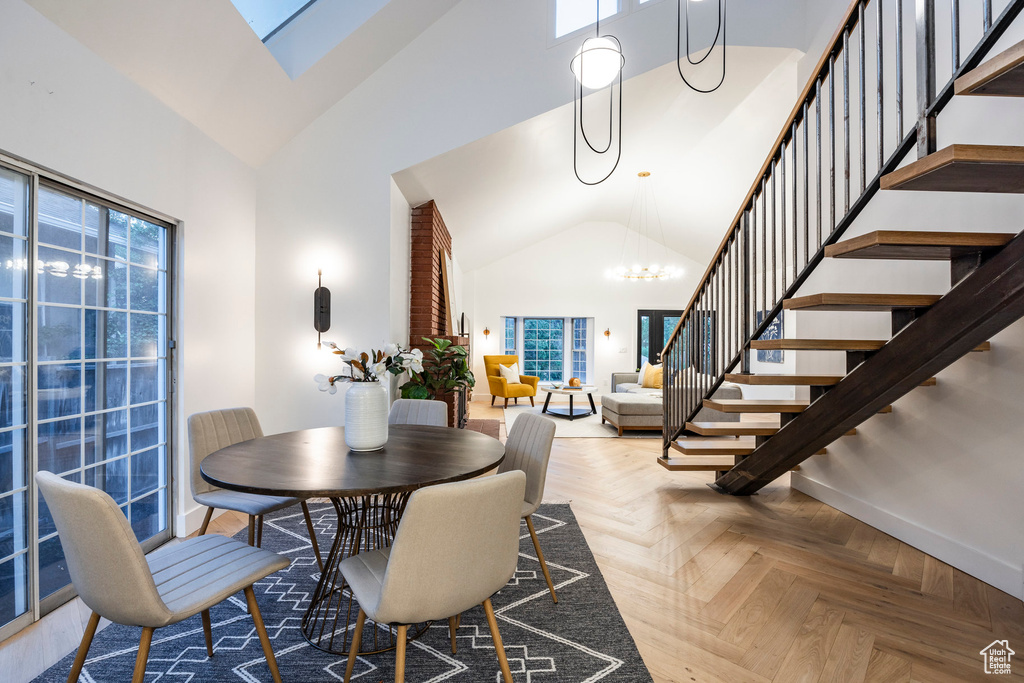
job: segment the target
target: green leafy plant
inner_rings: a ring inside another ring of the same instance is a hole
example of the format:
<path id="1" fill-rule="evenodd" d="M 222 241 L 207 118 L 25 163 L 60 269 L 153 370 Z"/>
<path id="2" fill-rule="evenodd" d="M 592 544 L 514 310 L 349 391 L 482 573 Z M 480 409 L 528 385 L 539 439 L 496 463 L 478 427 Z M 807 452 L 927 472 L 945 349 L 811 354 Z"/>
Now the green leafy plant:
<path id="1" fill-rule="evenodd" d="M 423 357 L 421 371 L 409 370 L 411 379 L 401 386 L 402 397 L 412 399 L 436 399 L 448 394 L 475 386 L 475 378 L 469 366 L 467 349 L 442 338 L 431 339 L 423 337 L 433 348 L 427 350 Z"/>

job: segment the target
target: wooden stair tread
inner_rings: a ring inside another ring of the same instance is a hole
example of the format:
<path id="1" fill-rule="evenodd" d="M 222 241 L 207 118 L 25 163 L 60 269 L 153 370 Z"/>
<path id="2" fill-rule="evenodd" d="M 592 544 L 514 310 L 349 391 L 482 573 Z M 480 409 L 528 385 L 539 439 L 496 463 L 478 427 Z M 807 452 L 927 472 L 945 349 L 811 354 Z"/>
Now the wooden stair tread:
<path id="1" fill-rule="evenodd" d="M 751 349 L 758 350 L 822 351 L 876 351 L 882 348 L 889 340 L 843 340 L 821 339 L 771 339 L 769 340 L 755 340 L 750 343 Z M 979 352 L 989 351 L 991 347 L 991 342 L 985 342 L 977 347 L 972 351 Z"/>
<path id="2" fill-rule="evenodd" d="M 735 466 L 735 461 L 733 457 L 728 455 L 722 456 L 710 456 L 679 458 L 657 458 L 659 464 L 671 471 L 726 471 L 731 469 Z"/>
<path id="3" fill-rule="evenodd" d="M 958 78 L 954 84 L 955 95 L 979 95 L 1013 97 L 1024 96 L 1024 41 L 1020 42 Z"/>
<path id="4" fill-rule="evenodd" d="M 1004 193 L 1024 193 L 1024 147 L 1012 146 L 970 145 L 955 144 L 936 152 L 882 177 L 881 188 L 887 190 Z"/>
<path id="5" fill-rule="evenodd" d="M 740 384 L 754 386 L 831 386 L 837 384 L 843 379 L 844 375 L 808 375 L 786 374 L 753 374 L 737 373 L 725 375 L 725 381 Z"/>
<path id="6" fill-rule="evenodd" d="M 770 436 L 778 432 L 780 428 L 778 423 L 768 422 L 750 422 L 737 421 L 733 422 L 686 422 L 686 429 L 704 436 Z"/>
<path id="7" fill-rule="evenodd" d="M 670 447 L 686 456 L 713 455 L 748 455 L 753 452 L 756 446 L 755 440 L 751 438 L 737 438 L 725 437 L 721 438 L 683 437 L 672 443 Z"/>
<path id="8" fill-rule="evenodd" d="M 942 296 L 935 295 L 878 294 L 822 293 L 792 298 L 784 301 L 784 309 L 789 310 L 850 311 L 891 311 L 895 309 L 927 308 L 936 303 Z"/>
<path id="9" fill-rule="evenodd" d="M 1009 233 L 984 233 L 905 231 L 886 231 L 873 232 L 825 247 L 825 256 L 836 258 L 919 260 L 947 260 L 984 250 L 1001 248 L 1015 236 Z"/>
<path id="10" fill-rule="evenodd" d="M 801 413 L 809 406 L 809 402 L 804 400 L 759 400 L 737 399 L 703 399 L 703 406 L 727 413 Z"/>

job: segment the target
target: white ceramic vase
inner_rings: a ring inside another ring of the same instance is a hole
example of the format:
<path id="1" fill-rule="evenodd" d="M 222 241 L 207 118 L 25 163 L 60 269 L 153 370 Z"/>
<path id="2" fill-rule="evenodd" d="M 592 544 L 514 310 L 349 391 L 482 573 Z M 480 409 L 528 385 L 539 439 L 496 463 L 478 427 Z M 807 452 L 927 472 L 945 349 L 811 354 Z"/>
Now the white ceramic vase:
<path id="1" fill-rule="evenodd" d="M 386 388 L 378 381 L 371 382 L 354 382 L 350 384 L 345 400 L 345 442 L 352 451 L 372 451 L 382 449 L 388 440 L 388 394 Z"/>

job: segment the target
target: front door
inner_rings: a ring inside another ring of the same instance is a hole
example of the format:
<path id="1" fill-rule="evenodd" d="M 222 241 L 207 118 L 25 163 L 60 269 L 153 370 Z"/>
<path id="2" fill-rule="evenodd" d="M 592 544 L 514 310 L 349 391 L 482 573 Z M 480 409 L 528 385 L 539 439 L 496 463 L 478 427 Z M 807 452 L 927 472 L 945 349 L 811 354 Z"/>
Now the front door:
<path id="1" fill-rule="evenodd" d="M 649 309 L 638 311 L 637 332 L 638 336 L 637 347 L 637 368 L 642 367 L 645 362 L 656 364 L 661 362 L 661 353 L 667 340 L 678 323 L 683 313 L 681 310 L 659 310 Z"/>

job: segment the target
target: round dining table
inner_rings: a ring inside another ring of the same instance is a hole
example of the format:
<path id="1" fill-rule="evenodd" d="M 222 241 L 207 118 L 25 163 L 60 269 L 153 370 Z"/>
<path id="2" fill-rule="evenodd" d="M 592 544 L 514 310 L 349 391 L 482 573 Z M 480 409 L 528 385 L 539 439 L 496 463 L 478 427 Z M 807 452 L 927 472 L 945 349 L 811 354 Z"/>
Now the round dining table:
<path id="1" fill-rule="evenodd" d="M 340 562 L 357 553 L 390 546 L 410 493 L 422 487 L 472 478 L 499 466 L 504 457 L 504 445 L 496 439 L 474 431 L 430 426 L 390 425 L 387 444 L 380 450 L 369 452 L 351 451 L 344 442 L 344 427 L 330 427 L 275 434 L 237 443 L 208 455 L 201 464 L 201 477 L 215 486 L 248 493 L 302 498 L 330 498 L 337 516 L 331 548 L 301 623 L 304 637 L 315 648 L 347 656 L 351 633 L 359 610 L 340 572 Z M 388 650 L 396 646 L 396 629 L 366 620 L 360 652 L 368 654 Z M 413 639 L 426 630 L 425 624 L 410 630 Z"/>

